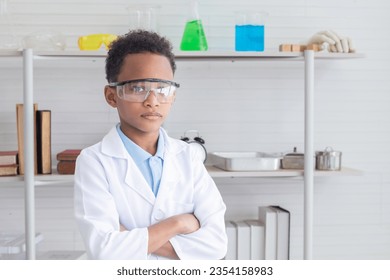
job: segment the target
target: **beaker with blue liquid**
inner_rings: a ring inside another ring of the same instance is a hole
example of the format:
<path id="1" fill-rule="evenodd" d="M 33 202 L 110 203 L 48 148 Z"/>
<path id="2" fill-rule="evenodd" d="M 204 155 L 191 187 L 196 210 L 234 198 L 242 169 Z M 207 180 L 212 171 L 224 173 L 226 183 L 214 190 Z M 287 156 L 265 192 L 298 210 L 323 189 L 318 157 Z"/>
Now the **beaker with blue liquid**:
<path id="1" fill-rule="evenodd" d="M 235 38 L 235 51 L 264 51 L 264 35 L 265 37 L 264 22 L 269 13 L 263 12 L 236 12 Z"/>

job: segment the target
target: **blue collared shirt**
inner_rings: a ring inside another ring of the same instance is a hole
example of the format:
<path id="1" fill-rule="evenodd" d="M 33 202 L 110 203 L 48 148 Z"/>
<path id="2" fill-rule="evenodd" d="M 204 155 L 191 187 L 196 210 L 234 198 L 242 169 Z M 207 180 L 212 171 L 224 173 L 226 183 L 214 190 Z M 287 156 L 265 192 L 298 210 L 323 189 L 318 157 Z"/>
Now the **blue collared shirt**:
<path id="1" fill-rule="evenodd" d="M 129 154 L 133 159 L 147 182 L 151 188 L 155 196 L 157 196 L 161 180 L 162 172 L 163 168 L 164 152 L 164 140 L 160 133 L 158 140 L 156 154 L 152 155 L 146 151 L 136 144 L 125 135 L 121 130 L 119 123 L 116 128 L 121 139 L 125 147 Z"/>

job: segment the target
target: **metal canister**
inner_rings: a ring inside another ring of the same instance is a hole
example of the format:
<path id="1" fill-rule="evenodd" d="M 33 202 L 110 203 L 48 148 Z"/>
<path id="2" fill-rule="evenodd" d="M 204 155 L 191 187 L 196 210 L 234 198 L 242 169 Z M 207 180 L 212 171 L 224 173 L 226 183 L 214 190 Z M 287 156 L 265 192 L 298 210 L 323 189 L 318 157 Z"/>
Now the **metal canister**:
<path id="1" fill-rule="evenodd" d="M 342 153 L 339 151 L 334 151 L 331 147 L 327 147 L 324 151 L 318 151 L 314 154 L 316 154 L 316 169 L 321 170 L 334 171 L 341 170 L 341 163 Z"/>
<path id="2" fill-rule="evenodd" d="M 282 159 L 282 168 L 285 169 L 304 169 L 304 154 L 302 153 L 298 153 L 296 147 L 294 147 L 293 151 L 294 152 L 285 154 L 283 158 Z"/>

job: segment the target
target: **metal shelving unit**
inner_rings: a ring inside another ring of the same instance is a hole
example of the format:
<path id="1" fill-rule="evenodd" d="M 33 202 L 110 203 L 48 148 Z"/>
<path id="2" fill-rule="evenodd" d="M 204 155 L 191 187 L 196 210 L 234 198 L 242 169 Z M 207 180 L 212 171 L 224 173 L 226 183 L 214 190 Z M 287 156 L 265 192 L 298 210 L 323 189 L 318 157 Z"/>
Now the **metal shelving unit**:
<path id="1" fill-rule="evenodd" d="M 236 60 L 295 60 L 304 62 L 305 102 L 305 134 L 304 138 L 305 148 L 305 170 L 261 172 L 228 172 L 209 167 L 210 174 L 214 177 L 303 177 L 304 181 L 304 259 L 312 259 L 313 213 L 313 187 L 314 176 L 353 175 L 360 174 L 356 170 L 345 168 L 341 171 L 331 172 L 314 171 L 313 129 L 314 109 L 314 59 L 339 59 L 360 58 L 365 56 L 360 54 L 316 53 L 312 51 L 298 52 L 217 52 L 207 52 L 176 52 L 176 59 L 185 61 Z M 107 52 L 99 51 L 66 51 L 60 52 L 56 51 L 34 52 L 30 48 L 22 51 L 0 51 L 0 57 L 23 57 L 24 89 L 23 97 L 24 107 L 25 125 L 24 129 L 25 177 L 7 180 L 23 180 L 25 188 L 25 203 L 26 245 L 27 259 L 35 259 L 35 196 L 35 185 L 43 181 L 52 181 L 71 180 L 73 176 L 50 175 L 34 176 L 33 117 L 33 65 L 35 59 L 81 59 L 92 60 L 105 58 Z"/>

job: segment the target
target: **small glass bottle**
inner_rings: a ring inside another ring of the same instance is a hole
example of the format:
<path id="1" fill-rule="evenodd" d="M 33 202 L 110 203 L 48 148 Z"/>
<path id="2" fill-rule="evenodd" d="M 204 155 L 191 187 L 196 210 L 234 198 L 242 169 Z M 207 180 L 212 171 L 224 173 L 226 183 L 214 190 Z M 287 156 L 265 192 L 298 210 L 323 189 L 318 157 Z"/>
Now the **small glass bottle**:
<path id="1" fill-rule="evenodd" d="M 199 16 L 198 9 L 198 1 L 191 1 L 190 10 L 190 14 L 185 26 L 185 27 L 181 42 L 180 49 L 184 51 L 207 51 L 208 47 L 207 41 L 203 27 L 202 22 Z"/>
<path id="2" fill-rule="evenodd" d="M 5 35 L 0 43 L 0 49 L 15 50 L 19 49 L 20 47 L 20 43 L 14 32 L 14 27 L 12 23 L 11 18 L 12 18 L 8 10 L 8 1 L 6 0 L 0 0 L 0 26 L 4 26 L 6 31 Z"/>

